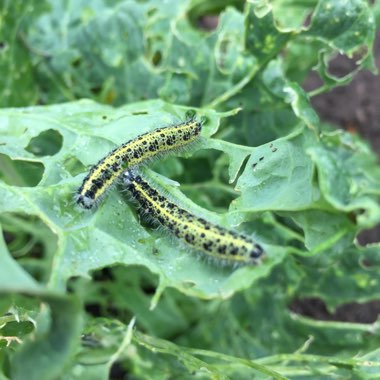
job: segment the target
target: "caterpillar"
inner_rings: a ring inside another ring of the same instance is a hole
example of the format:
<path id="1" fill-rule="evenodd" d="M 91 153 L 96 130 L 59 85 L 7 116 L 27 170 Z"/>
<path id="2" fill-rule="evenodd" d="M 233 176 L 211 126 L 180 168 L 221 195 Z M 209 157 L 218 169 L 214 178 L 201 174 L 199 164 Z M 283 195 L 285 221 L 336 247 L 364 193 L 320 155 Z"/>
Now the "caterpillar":
<path id="1" fill-rule="evenodd" d="M 162 154 L 185 147 L 196 140 L 201 134 L 202 124 L 193 117 L 182 123 L 164 128 L 160 128 L 141 135 L 127 142 L 113 150 L 96 164 L 92 168 L 85 178 L 76 195 L 76 203 L 86 209 L 91 209 L 104 195 L 126 169 L 137 166 L 158 155 Z"/>
<path id="2" fill-rule="evenodd" d="M 204 254 L 208 257 L 216 259 L 229 264 L 255 264 L 259 263 L 264 254 L 264 249 L 257 243 L 250 238 L 242 234 L 211 223 L 200 217 L 196 216 L 174 204 L 161 194 L 139 175 L 133 170 L 128 170 L 123 173 L 123 182 L 131 194 L 133 198 L 141 208 L 141 212 L 147 215 L 172 233 L 191 248 Z"/>

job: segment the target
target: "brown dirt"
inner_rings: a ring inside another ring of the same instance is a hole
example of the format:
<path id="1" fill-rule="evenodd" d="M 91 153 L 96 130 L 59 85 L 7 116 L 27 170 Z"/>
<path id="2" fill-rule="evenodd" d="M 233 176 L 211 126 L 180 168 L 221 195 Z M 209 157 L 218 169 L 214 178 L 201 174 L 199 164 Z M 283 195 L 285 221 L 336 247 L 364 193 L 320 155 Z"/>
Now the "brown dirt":
<path id="1" fill-rule="evenodd" d="M 380 77 L 368 71 L 362 71 L 357 74 L 349 85 L 338 87 L 327 94 L 318 95 L 312 98 L 311 102 L 323 121 L 326 121 L 334 124 L 341 128 L 357 133 L 369 142 L 372 147 L 380 157 Z M 348 60 L 343 57 L 339 57 L 330 64 L 330 72 L 339 77 L 343 76 L 352 69 L 352 61 Z M 380 69 L 380 29 L 377 34 L 374 50 L 376 66 Z M 313 79 L 308 78 L 308 87 Z"/>
<path id="2" fill-rule="evenodd" d="M 380 158 L 380 77 L 368 71 L 362 71 L 357 74 L 349 85 L 338 87 L 326 94 L 316 96 L 311 99 L 311 103 L 320 116 L 321 120 L 334 124 L 338 127 L 359 135 L 369 142 L 369 143 Z M 352 70 L 353 62 L 341 56 L 331 62 L 330 68 L 330 72 L 338 77 L 342 77 Z M 364 245 L 375 242 L 380 242 L 380 225 L 370 230 L 362 232 L 358 238 L 360 244 Z M 376 66 L 380 69 L 380 31 L 379 29 L 375 43 L 374 50 Z M 320 79 L 311 75 L 305 82 L 305 88 L 314 88 Z"/>
<path id="3" fill-rule="evenodd" d="M 320 116 L 321 120 L 334 124 L 338 127 L 358 134 L 369 142 L 369 143 L 380 158 L 380 77 L 366 71 L 357 74 L 349 85 L 338 87 L 326 94 L 319 95 L 312 98 L 311 103 Z M 365 323 L 374 323 L 380 314 L 380 301 L 375 301 L 363 303 L 351 303 L 340 306 L 334 313 L 330 313 L 321 299 L 302 299 L 293 301 L 289 308 L 295 312 L 315 319 Z M 342 77 L 352 69 L 352 61 L 339 56 L 330 64 L 330 72 L 338 77 Z M 374 242 L 380 242 L 380 225 L 372 229 L 361 233 L 358 238 L 360 244 L 364 245 Z M 380 30 L 378 30 L 374 49 L 376 66 L 380 69 Z M 318 84 L 319 79 L 312 75 L 305 81 L 305 88 L 315 88 Z"/>

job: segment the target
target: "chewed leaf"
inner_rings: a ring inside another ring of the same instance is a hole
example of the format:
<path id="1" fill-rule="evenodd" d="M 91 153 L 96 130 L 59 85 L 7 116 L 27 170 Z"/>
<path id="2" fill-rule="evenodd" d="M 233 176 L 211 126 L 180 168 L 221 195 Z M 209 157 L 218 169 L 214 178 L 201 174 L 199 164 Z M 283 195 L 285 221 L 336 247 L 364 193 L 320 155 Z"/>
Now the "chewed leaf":
<path id="1" fill-rule="evenodd" d="M 51 157 L 39 156 L 33 159 L 44 164 L 45 170 L 41 182 L 35 187 L 22 189 L 1 184 L 3 210 L 9 213 L 19 212 L 40 217 L 57 235 L 59 248 L 53 259 L 51 270 L 48 274 L 50 287 L 58 289 L 64 288 L 67 280 L 74 276 L 89 276 L 91 271 L 118 263 L 128 265 L 144 265 L 152 272 L 159 275 L 161 286 L 175 287 L 184 292 L 206 298 L 218 296 L 227 297 L 238 289 L 248 287 L 255 279 L 266 275 L 274 264 L 279 262 L 283 254 L 275 255 L 269 247 L 268 259 L 261 265 L 251 269 L 256 276 L 249 276 L 249 281 L 229 281 L 235 268 L 219 266 L 200 259 L 184 245 L 180 245 L 164 231 L 157 231 L 151 226 L 143 226 L 126 194 L 113 187 L 108 193 L 104 202 L 91 212 L 82 211 L 75 204 L 73 195 L 80 185 L 86 171 L 77 176 L 69 164 L 73 159 L 87 166 L 95 163 L 115 146 L 115 142 L 122 143 L 147 131 L 156 129 L 160 120 L 174 119 L 164 108 L 170 108 L 174 115 L 185 115 L 186 109 L 170 107 L 163 103 L 149 102 L 141 103 L 133 110 L 126 106 L 123 110 L 99 106 L 94 103 L 82 102 L 82 108 L 75 103 L 63 105 L 61 110 L 58 106 L 37 108 L 35 112 L 9 114 L 5 110 L 1 116 L 7 124 L 11 117 L 15 128 L 10 136 L 5 136 L 5 144 L 1 147 L 2 153 L 13 159 L 15 153 L 11 145 L 11 140 L 23 132 L 25 142 L 16 154 L 18 158 L 31 156 L 25 148 L 34 135 L 53 128 L 63 137 L 62 150 Z M 218 127 L 220 118 L 214 111 L 206 112 L 198 111 L 197 116 L 206 118 L 202 133 L 205 145 L 209 133 Z M 201 208 L 185 200 L 187 209 L 198 216 Z M 231 145 L 230 155 L 241 148 L 244 156 L 246 148 Z M 169 194 L 177 191 L 166 184 L 164 189 Z M 185 199 L 180 193 L 178 203 Z M 214 220 L 219 218 L 209 213 Z M 44 109 L 49 117 L 44 117 Z M 219 150 L 224 148 L 219 143 Z M 86 128 L 81 128 L 85 122 Z"/>
<path id="2" fill-rule="evenodd" d="M 233 202 L 232 210 L 258 211 L 273 210 L 295 210 L 309 207 L 320 199 L 319 192 L 314 179 L 314 170 L 312 162 L 305 152 L 305 148 L 317 142 L 315 134 L 301 127 L 298 131 L 282 139 L 277 140 L 254 149 L 236 186 L 237 190 L 241 192 L 241 196 Z"/>
<path id="3" fill-rule="evenodd" d="M 309 147 L 307 152 L 315 163 L 317 167 L 320 180 L 320 188 L 325 197 L 335 208 L 349 212 L 354 212 L 357 216 L 358 223 L 367 227 L 372 226 L 380 221 L 380 210 L 378 199 L 380 192 L 378 186 L 378 182 L 380 178 L 380 170 L 377 163 L 377 159 L 365 144 L 350 134 L 342 132 L 336 132 L 324 135 L 321 145 Z"/>

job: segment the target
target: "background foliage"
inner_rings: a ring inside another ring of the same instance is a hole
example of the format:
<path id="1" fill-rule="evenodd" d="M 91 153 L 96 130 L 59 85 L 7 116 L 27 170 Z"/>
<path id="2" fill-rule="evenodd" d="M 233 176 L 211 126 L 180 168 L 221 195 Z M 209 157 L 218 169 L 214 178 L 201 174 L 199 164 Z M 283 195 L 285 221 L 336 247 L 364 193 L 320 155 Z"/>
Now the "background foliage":
<path id="1" fill-rule="evenodd" d="M 368 324 L 322 321 L 296 314 L 291 306 L 295 300 L 314 296 L 324 301 L 330 310 L 346 302 L 380 299 L 378 243 L 360 248 L 355 239 L 359 232 L 380 223 L 380 168 L 372 151 L 359 137 L 321 123 L 308 98 L 349 82 L 357 70 L 374 69 L 372 49 L 379 7 L 363 0 L 335 1 L 255 0 L 247 1 L 155 1 L 99 0 L 70 2 L 62 0 L 38 1 L 4 0 L 0 6 L 0 95 L 0 204 L 2 233 L 0 243 L 0 379 L 95 379 L 120 378 L 157 379 L 176 378 L 313 378 L 377 378 L 380 373 L 378 323 Z M 269 257 L 260 267 L 229 268 L 202 261 L 171 238 L 140 220 L 122 188 L 114 188 L 95 212 L 82 212 L 72 199 L 88 168 L 115 146 L 139 134 L 184 118 L 189 108 L 205 119 L 202 141 L 191 151 L 156 162 L 144 173 L 186 209 L 226 226 L 235 226 L 261 241 Z M 329 62 L 339 53 L 355 61 L 356 69 L 340 79 L 329 73 Z M 312 69 L 321 77 L 321 85 L 308 94 L 300 86 Z M 203 30 L 201 16 L 219 14 L 217 29 Z"/>

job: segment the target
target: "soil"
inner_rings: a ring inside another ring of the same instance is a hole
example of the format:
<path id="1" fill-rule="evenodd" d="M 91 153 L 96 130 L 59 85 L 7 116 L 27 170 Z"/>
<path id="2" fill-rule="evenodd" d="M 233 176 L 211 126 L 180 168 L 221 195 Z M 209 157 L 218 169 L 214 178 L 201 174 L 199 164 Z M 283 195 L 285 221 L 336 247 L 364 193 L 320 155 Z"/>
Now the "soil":
<path id="1" fill-rule="evenodd" d="M 328 93 L 316 96 L 311 99 L 312 104 L 319 114 L 322 121 L 326 121 L 334 124 L 353 133 L 357 133 L 369 142 L 380 158 L 380 76 L 374 74 L 368 71 L 363 71 L 358 73 L 350 84 L 336 88 Z M 330 66 L 330 72 L 340 78 L 352 70 L 353 62 L 340 55 L 336 60 L 333 60 Z M 380 29 L 376 39 L 374 49 L 376 66 L 380 69 Z M 306 80 L 305 87 L 313 87 L 313 82 L 319 79 L 310 77 Z"/>
<path id="2" fill-rule="evenodd" d="M 357 74 L 349 85 L 338 87 L 326 94 L 316 96 L 311 99 L 311 103 L 320 116 L 321 120 L 331 123 L 352 133 L 357 133 L 368 142 L 380 158 L 380 76 L 367 71 L 362 71 Z M 336 60 L 333 60 L 330 66 L 330 72 L 338 77 L 342 77 L 353 69 L 353 62 L 340 55 Z M 365 245 L 369 243 L 380 242 L 380 225 L 372 229 L 361 233 L 358 238 L 360 244 Z M 380 68 L 380 29 L 377 33 L 374 49 L 376 67 Z M 311 75 L 305 82 L 305 88 L 311 88 L 316 87 L 316 81 L 320 80 Z"/>
<path id="3" fill-rule="evenodd" d="M 319 95 L 312 98 L 311 102 L 322 120 L 333 124 L 352 133 L 357 133 L 370 144 L 380 158 L 380 77 L 368 71 L 364 71 L 357 74 L 349 85 L 338 87 L 326 94 Z M 291 311 L 313 318 L 321 320 L 329 320 L 364 323 L 374 323 L 380 314 L 380 301 L 373 301 L 365 303 L 351 303 L 340 306 L 334 313 L 330 313 L 321 299 L 310 298 L 295 301 L 290 307 Z M 341 77 L 348 73 L 352 68 L 353 62 L 343 57 L 339 57 L 330 64 L 330 72 L 336 76 Z M 359 243 L 363 246 L 370 243 L 380 242 L 380 225 L 370 230 L 364 231 L 358 236 Z M 380 69 L 380 29 L 377 34 L 374 50 L 376 66 Z M 319 84 L 319 79 L 311 75 L 304 84 L 304 88 L 316 88 Z"/>

